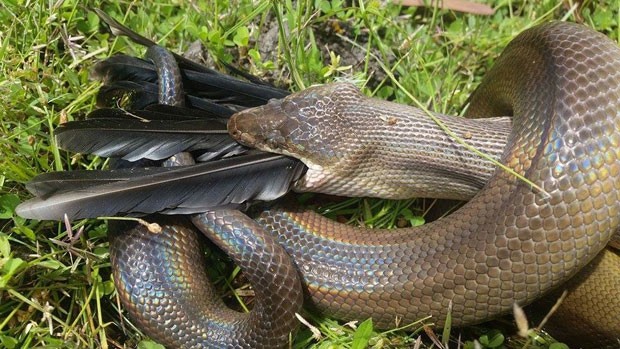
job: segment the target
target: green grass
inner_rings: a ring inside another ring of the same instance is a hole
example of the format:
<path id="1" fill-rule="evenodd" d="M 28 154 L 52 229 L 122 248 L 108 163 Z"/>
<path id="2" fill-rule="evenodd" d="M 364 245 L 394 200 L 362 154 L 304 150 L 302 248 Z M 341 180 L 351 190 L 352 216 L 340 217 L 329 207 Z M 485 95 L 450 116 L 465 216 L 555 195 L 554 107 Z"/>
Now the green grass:
<path id="1" fill-rule="evenodd" d="M 620 34 L 620 6 L 614 1 L 585 2 L 581 7 L 569 7 L 572 2 L 495 0 L 496 15 L 485 17 L 438 10 L 384 6 L 376 0 L 347 6 L 343 1 L 235 1 L 162 1 L 146 6 L 136 2 L 118 1 L 115 5 L 98 1 L 38 1 L 8 0 L 0 10 L 0 167 L 0 348 L 88 348 L 153 347 L 130 322 L 119 307 L 110 274 L 105 223 L 100 221 L 74 221 L 74 233 L 82 226 L 85 233 L 72 241 L 62 223 L 27 221 L 14 215 L 15 205 L 29 197 L 23 184 L 38 173 L 81 168 L 98 168 L 104 165 L 103 159 L 66 153 L 55 146 L 51 135 L 60 122 L 81 118 L 93 108 L 98 84 L 89 80 L 89 70 L 96 61 L 117 52 L 141 55 L 144 49 L 101 32 L 98 18 L 87 8 L 100 8 L 133 29 L 175 51 L 183 52 L 194 39 L 204 42 L 216 64 L 229 61 L 276 84 L 298 90 L 311 85 L 341 79 L 355 80 L 370 95 L 411 104 L 409 92 L 430 109 L 446 113 L 460 113 L 461 106 L 504 46 L 519 32 L 543 20 L 562 19 L 585 22 L 617 41 Z M 305 326 L 295 340 L 294 348 L 363 348 L 367 344 L 374 348 L 412 347 L 421 330 L 415 325 L 416 332 L 375 332 L 365 324 L 356 329 L 311 313 L 304 316 L 321 331 L 321 339 L 313 339 Z M 400 202 L 355 199 L 340 203 L 318 203 L 322 210 L 335 217 L 347 215 L 352 221 L 374 226 L 389 226 L 421 223 L 424 206 Z M 467 331 L 489 349 L 505 335 L 486 327 Z M 271 41 L 274 52 L 260 52 Z M 546 347 L 544 339 L 528 347 Z M 458 332 L 453 328 L 451 341 L 458 340 Z M 443 329 L 433 329 L 441 339 Z M 226 291 L 225 281 L 218 284 Z"/>

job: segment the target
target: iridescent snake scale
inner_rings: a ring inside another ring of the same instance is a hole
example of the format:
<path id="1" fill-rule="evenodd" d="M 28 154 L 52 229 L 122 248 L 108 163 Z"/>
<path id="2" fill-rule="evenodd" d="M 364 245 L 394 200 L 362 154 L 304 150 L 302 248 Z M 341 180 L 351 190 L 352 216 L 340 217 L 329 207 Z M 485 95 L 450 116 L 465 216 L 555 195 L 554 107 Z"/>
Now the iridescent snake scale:
<path id="1" fill-rule="evenodd" d="M 620 48 L 608 38 L 579 25 L 555 22 L 528 29 L 511 42 L 472 96 L 467 114 L 471 117 L 513 115 L 511 134 L 500 132 L 507 120 L 466 120 L 438 115 L 440 120 L 469 143 L 495 156 L 504 164 L 542 188 L 545 193 L 538 192 L 523 181 L 475 157 L 447 135 L 420 110 L 363 96 L 353 85 L 337 84 L 315 87 L 233 116 L 229 122 L 229 132 L 244 145 L 299 158 L 310 168 L 295 188 L 350 196 L 407 197 L 418 187 L 410 182 L 420 179 L 422 193 L 432 197 L 468 196 L 473 187 L 470 175 L 476 173 L 488 183 L 465 206 L 444 219 L 416 228 L 377 232 L 341 225 L 308 211 L 267 211 L 257 220 L 280 241 L 296 263 L 314 306 L 342 320 L 372 318 L 379 327 L 392 327 L 397 316 L 404 324 L 430 314 L 441 324 L 451 302 L 453 324 L 464 325 L 479 322 L 510 310 L 513 303 L 528 304 L 567 280 L 597 255 L 618 229 L 620 208 Z M 591 307 L 588 325 L 602 325 L 601 332 L 614 343 L 620 335 L 619 278 L 609 276 L 600 300 L 592 300 L 589 292 L 582 292 L 581 308 Z M 613 267 L 599 275 L 618 275 L 620 258 L 608 250 L 602 263 Z M 595 331 L 580 336 L 596 348 Z M 506 149 L 495 147 L 507 140 Z"/>
<path id="2" fill-rule="evenodd" d="M 119 289 L 125 304 L 147 334 L 173 347 L 284 347 L 296 325 L 292 314 L 300 309 L 302 287 L 309 302 L 326 314 L 344 320 L 372 318 L 379 328 L 394 326 L 397 318 L 402 325 L 432 314 L 434 322 L 442 325 L 451 302 L 453 325 L 475 324 L 510 311 L 514 303 L 526 305 L 560 286 L 600 254 L 620 224 L 620 49 L 610 39 L 583 26 L 554 21 L 528 30 L 511 42 L 470 99 L 469 117 L 513 116 L 512 123 L 503 118 L 487 120 L 436 116 L 460 136 L 545 190 L 541 193 L 511 174 L 477 158 L 450 137 L 419 109 L 364 97 L 352 85 L 340 83 L 311 88 L 231 117 L 229 131 L 241 144 L 298 158 L 310 168 L 294 189 L 344 195 L 400 198 L 418 195 L 472 200 L 452 215 L 417 228 L 375 232 L 339 224 L 308 211 L 271 209 L 253 220 L 235 210 L 216 210 L 191 217 L 192 223 L 226 251 L 241 266 L 255 286 L 258 303 L 249 315 L 234 313 L 215 300 L 198 263 L 197 242 L 186 222 L 165 221 L 163 233 L 149 235 L 142 226 L 113 234 L 112 251 Z M 603 285 L 610 299 L 600 306 L 604 311 L 589 307 L 602 325 L 601 336 L 610 343 L 620 334 L 618 283 Z M 596 260 L 618 273 L 618 256 L 607 251 Z"/>

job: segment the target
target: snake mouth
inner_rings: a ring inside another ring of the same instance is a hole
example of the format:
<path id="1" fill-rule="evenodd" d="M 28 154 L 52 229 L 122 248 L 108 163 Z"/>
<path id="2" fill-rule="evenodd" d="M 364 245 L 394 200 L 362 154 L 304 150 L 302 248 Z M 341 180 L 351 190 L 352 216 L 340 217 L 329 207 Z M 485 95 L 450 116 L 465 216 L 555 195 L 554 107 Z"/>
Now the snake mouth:
<path id="1" fill-rule="evenodd" d="M 259 142 L 255 136 L 249 133 L 243 132 L 233 126 L 231 128 L 231 124 L 234 125 L 236 124 L 236 121 L 231 118 L 228 123 L 228 127 L 229 133 L 237 142 L 248 147 L 252 147 Z"/>
<path id="2" fill-rule="evenodd" d="M 238 142 L 249 147 L 271 152 L 280 153 L 285 149 L 288 142 L 289 137 L 298 125 L 295 116 L 288 113 L 282 108 L 283 100 L 271 100 L 268 104 L 261 106 L 244 110 L 231 116 L 227 126 L 229 134 Z"/>
<path id="3" fill-rule="evenodd" d="M 255 148 L 259 145 L 264 142 L 264 137 L 262 135 L 263 126 L 259 120 L 263 114 L 265 115 L 263 106 L 260 107 L 252 108 L 236 113 L 229 119 L 227 127 L 230 135 L 238 142 L 246 146 Z"/>

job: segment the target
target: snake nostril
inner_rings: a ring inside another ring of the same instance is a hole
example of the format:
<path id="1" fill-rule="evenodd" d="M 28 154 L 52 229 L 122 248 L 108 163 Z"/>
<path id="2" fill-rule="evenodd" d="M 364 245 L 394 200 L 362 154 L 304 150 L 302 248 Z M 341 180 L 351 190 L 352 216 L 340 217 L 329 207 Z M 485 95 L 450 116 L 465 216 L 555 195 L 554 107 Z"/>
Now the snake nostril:
<path id="1" fill-rule="evenodd" d="M 233 137 L 240 143 L 247 146 L 251 147 L 255 147 L 257 140 L 254 136 L 248 133 L 244 133 L 239 131 Z"/>
<path id="2" fill-rule="evenodd" d="M 283 137 L 281 133 L 275 130 L 273 130 L 273 131 L 265 135 L 265 145 L 271 149 L 274 150 L 282 148 L 282 147 L 286 140 L 285 137 Z"/>

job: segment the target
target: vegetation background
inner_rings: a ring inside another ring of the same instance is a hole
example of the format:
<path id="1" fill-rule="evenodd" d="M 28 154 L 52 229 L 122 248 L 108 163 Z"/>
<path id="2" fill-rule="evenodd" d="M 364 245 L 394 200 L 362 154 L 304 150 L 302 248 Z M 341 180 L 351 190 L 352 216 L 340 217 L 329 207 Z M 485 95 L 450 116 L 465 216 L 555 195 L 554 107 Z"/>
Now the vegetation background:
<path id="1" fill-rule="evenodd" d="M 138 1 L 6 0 L 0 6 L 0 260 L 0 348 L 157 348 L 157 344 L 145 339 L 121 310 L 110 274 L 105 221 L 96 220 L 74 221 L 72 230 L 59 223 L 24 220 L 13 213 L 18 203 L 30 197 L 23 184 L 40 172 L 101 168 L 103 159 L 67 153 L 55 147 L 52 130 L 62 122 L 82 118 L 94 108 L 94 99 L 99 83 L 89 79 L 89 71 L 95 62 L 119 52 L 141 56 L 145 49 L 107 34 L 91 8 L 100 8 L 129 27 L 176 52 L 185 52 L 193 41 L 199 40 L 207 49 L 206 63 L 221 68 L 223 63 L 232 63 L 277 85 L 296 91 L 313 84 L 342 79 L 355 81 L 369 94 L 411 105 L 413 97 L 431 109 L 446 113 L 459 113 L 465 100 L 505 45 L 521 31 L 542 22 L 555 19 L 585 23 L 617 41 L 620 35 L 620 3 L 615 0 L 581 1 L 563 0 L 486 0 L 495 11 L 494 15 L 478 15 L 428 7 L 402 7 L 388 1 L 250 0 L 162 0 L 146 4 Z M 390 348 L 413 347 L 422 329 L 416 323 L 414 334 L 397 331 L 377 332 L 367 323 L 351 326 L 308 313 L 306 319 L 321 332 L 318 340 L 305 325 L 295 339 L 294 348 Z M 370 226 L 421 225 L 429 201 L 413 200 L 402 202 L 356 199 L 328 205 L 332 215 Z M 510 319 L 490 325 L 462 331 L 464 347 L 472 347 L 475 338 L 483 348 L 522 347 L 524 341 L 508 338 L 512 332 Z M 238 286 L 233 279 L 237 273 L 218 262 L 214 267 L 224 272 L 215 281 L 229 299 Z M 441 342 L 459 341 L 460 330 L 434 328 Z M 529 347 L 563 347 L 532 332 Z M 70 239 L 81 227 L 85 231 L 80 237 Z"/>

